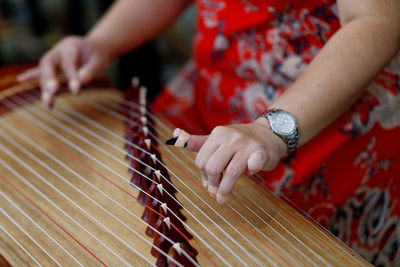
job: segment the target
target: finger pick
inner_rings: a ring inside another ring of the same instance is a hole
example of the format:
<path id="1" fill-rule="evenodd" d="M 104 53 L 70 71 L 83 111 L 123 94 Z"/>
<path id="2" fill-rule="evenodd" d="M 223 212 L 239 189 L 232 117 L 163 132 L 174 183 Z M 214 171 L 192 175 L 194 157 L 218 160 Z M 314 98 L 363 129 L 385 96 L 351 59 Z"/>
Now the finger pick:
<path id="1" fill-rule="evenodd" d="M 189 134 L 183 130 L 181 130 L 181 132 L 178 137 L 174 137 L 167 140 L 166 143 L 168 145 L 173 145 L 177 147 L 185 148 L 190 137 L 190 134 Z"/>

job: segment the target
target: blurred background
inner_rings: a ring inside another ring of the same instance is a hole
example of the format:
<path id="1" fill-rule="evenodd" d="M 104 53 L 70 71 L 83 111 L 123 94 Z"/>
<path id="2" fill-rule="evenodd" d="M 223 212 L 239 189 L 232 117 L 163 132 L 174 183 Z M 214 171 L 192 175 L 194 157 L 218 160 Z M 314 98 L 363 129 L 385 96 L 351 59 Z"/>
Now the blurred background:
<path id="1" fill-rule="evenodd" d="M 57 42 L 67 35 L 85 35 L 113 2 L 112 0 L 0 0 L 0 67 L 37 60 Z M 122 57 L 111 64 L 107 71 L 107 75 L 121 88 L 127 88 L 133 75 L 139 76 L 143 84 L 147 85 L 155 93 L 169 80 L 190 57 L 191 49 L 191 41 L 194 31 L 196 11 L 193 4 L 182 15 L 177 22 L 168 29 L 165 33 L 129 54 Z"/>

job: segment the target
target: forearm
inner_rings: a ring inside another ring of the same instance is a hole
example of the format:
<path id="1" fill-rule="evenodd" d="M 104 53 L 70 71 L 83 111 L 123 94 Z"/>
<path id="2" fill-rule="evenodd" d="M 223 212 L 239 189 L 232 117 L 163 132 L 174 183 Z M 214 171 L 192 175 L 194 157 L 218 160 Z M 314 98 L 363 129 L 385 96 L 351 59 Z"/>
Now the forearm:
<path id="1" fill-rule="evenodd" d="M 103 50 L 107 51 L 112 58 L 125 53 L 139 46 L 152 38 L 168 27 L 187 5 L 191 1 L 187 0 L 169 0 L 167 6 L 164 0 L 154 0 L 150 1 L 144 0 L 120 0 L 115 2 L 106 14 L 87 36 L 87 39 L 93 43 L 101 46 Z"/>
<path id="2" fill-rule="evenodd" d="M 295 115 L 298 122 L 299 132 L 299 145 L 306 143 L 345 111 L 354 102 L 373 80 L 374 78 L 395 54 L 399 47 L 399 36 L 398 27 L 393 27 L 387 20 L 373 17 L 366 17 L 353 20 L 345 25 L 335 34 L 291 87 L 274 103 L 273 107 L 288 111 Z"/>

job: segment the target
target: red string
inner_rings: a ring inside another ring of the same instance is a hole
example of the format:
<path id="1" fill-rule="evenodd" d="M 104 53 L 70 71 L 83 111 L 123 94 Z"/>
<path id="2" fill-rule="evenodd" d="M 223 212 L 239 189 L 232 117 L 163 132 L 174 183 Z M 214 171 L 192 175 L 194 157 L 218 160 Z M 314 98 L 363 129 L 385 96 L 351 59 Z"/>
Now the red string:
<path id="1" fill-rule="evenodd" d="M 252 235 L 259 241 L 262 243 L 270 250 L 279 258 L 290 266 L 289 262 L 278 253 L 270 246 L 264 241 L 259 238 L 252 230 L 248 228 L 242 220 L 236 216 L 214 198 L 212 198 L 215 202 L 216 203 L 221 207 L 235 220 L 246 230 Z M 160 151 L 158 147 L 151 143 L 151 146 L 155 149 L 172 164 L 188 178 L 202 190 L 202 191 L 211 196 L 207 190 L 201 185 L 196 181 L 189 175 L 184 171 L 182 170 L 180 166 L 175 164 L 173 160 L 172 160 L 165 154 L 161 151 Z M 143 140 L 145 138 L 132 131 L 132 130 L 128 128 L 127 130 L 133 135 L 138 137 Z M 106 120 L 115 125 L 119 124 L 114 121 L 107 118 L 108 119 Z"/>
<path id="2" fill-rule="evenodd" d="M 85 250 L 91 255 L 104 266 L 108 266 L 102 261 L 93 253 L 78 240 L 70 233 L 58 223 L 35 203 L 21 191 L 9 181 L 6 177 L 1 174 L 0 173 L 0 178 L 4 181 L 11 187 L 26 200 L 30 203 L 44 215 L 55 224 L 65 233 L 69 236 Z"/>
<path id="3" fill-rule="evenodd" d="M 166 217 L 152 208 L 152 207 L 147 205 L 131 194 L 122 188 L 88 165 L 82 161 L 77 157 L 65 150 L 62 146 L 58 145 L 58 143 L 53 141 L 47 137 L 43 136 L 35 129 L 26 124 L 23 125 L 27 127 L 34 132 L 42 139 L 50 143 L 55 147 L 74 160 L 80 164 L 84 166 L 93 172 L 113 185 L 139 202 L 151 210 L 158 215 L 165 219 Z M 177 232 L 183 236 L 186 241 L 199 251 L 199 253 L 207 259 L 213 266 L 217 266 L 215 262 L 214 262 L 209 258 L 207 254 L 198 247 L 193 244 L 191 244 L 190 239 L 180 231 L 178 227 L 171 223 L 171 225 Z M 27 101 L 31 103 L 33 102 Z"/>

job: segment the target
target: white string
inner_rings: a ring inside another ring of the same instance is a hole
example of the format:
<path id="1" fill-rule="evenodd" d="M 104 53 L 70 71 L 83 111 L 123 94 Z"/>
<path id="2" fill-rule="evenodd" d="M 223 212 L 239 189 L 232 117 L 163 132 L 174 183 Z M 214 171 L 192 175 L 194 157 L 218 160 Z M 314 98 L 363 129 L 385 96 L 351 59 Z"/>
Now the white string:
<path id="1" fill-rule="evenodd" d="M 338 248 L 345 252 L 349 257 L 354 257 L 350 253 L 336 242 L 331 239 L 326 233 L 310 222 L 310 221 L 306 220 L 307 224 L 309 224 L 312 228 L 316 230 L 328 239 Z M 156 120 L 157 125 L 162 127 L 162 128 L 168 132 L 168 126 L 161 120 L 160 120 L 149 111 L 147 109 L 147 115 L 153 119 L 155 122 Z M 127 100 L 122 100 L 123 104 L 127 105 L 134 108 L 139 109 L 141 106 L 133 102 L 131 102 Z M 301 232 L 303 236 L 310 240 L 313 244 L 316 244 L 313 240 L 309 239 L 305 233 Z M 332 236 L 338 241 L 346 246 L 340 239 L 335 236 Z M 332 259 L 336 260 L 333 255 L 328 254 L 328 256 Z M 355 260 L 362 265 L 364 265 L 363 264 L 357 257 Z M 110 96 L 115 100 L 120 101 L 120 99 L 113 96 Z M 314 221 L 316 221 L 314 219 L 307 214 L 305 215 Z M 181 153 L 183 154 L 188 158 L 190 157 L 185 153 Z M 294 225 L 288 221 L 282 216 L 280 216 L 292 225 Z M 258 194 L 253 191 L 253 193 L 257 195 Z M 182 152 L 184 151 L 180 150 L 178 151 Z M 329 232 L 328 230 L 324 228 L 325 230 Z M 119 104 L 115 104 L 113 105 L 117 105 Z M 189 170 L 191 171 L 190 167 Z M 172 155 L 174 155 L 173 152 Z"/>
<path id="2" fill-rule="evenodd" d="M 26 249 L 7 231 L 2 225 L 1 225 L 0 224 L 0 229 L 14 242 L 18 245 L 18 247 L 26 253 L 38 266 L 42 266 Z"/>
<path id="3" fill-rule="evenodd" d="M 94 158 L 89 154 L 72 143 L 68 140 L 58 134 L 51 129 L 44 125 L 39 121 L 38 121 L 33 117 L 28 114 L 28 117 L 35 121 L 40 128 L 44 129 L 64 142 L 95 161 L 99 164 L 113 173 L 123 180 L 125 182 L 127 182 L 153 199 L 154 200 L 162 204 L 164 204 L 155 198 L 139 187 L 127 180 L 123 177 L 110 168 Z M 213 233 L 196 218 L 187 210 L 186 210 L 194 219 L 202 225 L 204 229 L 205 229 L 225 246 L 226 248 L 234 253 L 229 247 L 225 244 Z M 230 265 L 218 252 L 212 249 L 201 237 L 196 234 L 197 237 L 208 247 L 223 261 L 228 265 Z M 181 222 L 184 224 L 186 223 L 180 219 L 174 212 L 167 207 L 167 209 Z M 153 182 L 150 178 L 141 173 L 134 170 L 139 174 L 145 178 Z M 191 231 L 195 234 L 195 233 L 191 228 L 186 225 Z M 169 192 L 165 191 L 165 192 L 172 197 Z M 176 199 L 174 200 L 180 205 L 181 205 Z M 142 163 L 149 167 L 150 166 L 142 162 Z M 238 259 L 241 258 L 237 255 Z M 93 143 L 90 144 L 93 146 Z"/>
<path id="4" fill-rule="evenodd" d="M 118 206 L 141 222 L 143 223 L 157 233 L 162 237 L 172 244 L 176 243 L 169 238 L 163 234 L 153 227 L 142 220 L 135 214 L 126 208 L 106 194 L 101 190 L 85 179 L 79 174 L 77 173 L 68 166 L 63 163 L 48 152 L 28 139 L 17 131 L 7 123 L 3 123 L 8 126 L 6 128 L 34 147 L 34 148 L 43 153 L 48 157 L 76 176 L 82 181 L 90 186 Z M 4 137 L 0 131 L 0 136 L 2 137 L 11 143 L 24 153 L 54 174 L 56 175 L 66 183 L 71 184 L 67 181 L 47 165 L 33 156 L 31 153 L 22 147 L 17 143 L 11 139 Z M 181 251 L 195 266 L 199 264 L 193 260 L 185 251 Z M 73 185 L 72 187 L 77 190 Z"/>
<path id="5" fill-rule="evenodd" d="M 293 227 L 296 228 L 298 227 L 293 224 L 293 223 L 288 220 L 277 211 L 276 210 L 276 209 L 271 206 L 270 207 L 271 209 L 289 224 Z M 268 214 L 263 208 L 252 199 L 248 198 L 246 193 L 246 198 L 248 199 L 262 211 L 264 212 L 262 213 Z M 309 238 L 303 231 L 299 231 L 305 238 L 316 246 L 318 246 L 315 241 Z M 255 193 L 253 189 L 248 188 L 248 192 L 249 191 L 255 196 L 257 196 L 256 191 Z M 328 253 L 327 256 L 333 260 L 336 260 L 335 256 Z M 341 247 L 337 247 L 344 251 L 350 256 L 353 256 L 350 254 L 345 250 Z M 314 229 L 318 229 L 309 222 L 307 221 L 309 220 L 305 219 Z M 323 232 L 319 230 L 322 234 Z M 327 237 L 326 234 L 325 237 Z"/>
<path id="6" fill-rule="evenodd" d="M 311 249 L 307 246 L 291 232 L 289 231 L 287 231 L 290 235 L 292 237 L 298 241 L 301 244 L 311 253 L 316 257 L 318 258 L 326 264 L 326 265 L 331 266 L 327 261 L 318 255 L 315 251 Z M 278 221 L 267 213 L 266 213 L 264 209 L 263 209 L 256 203 L 246 195 L 245 197 L 249 200 L 261 210 L 262 210 L 264 214 L 265 214 L 269 217 L 282 228 L 285 229 L 285 227 L 281 225 Z M 244 204 L 247 209 L 250 210 L 251 210 L 248 206 Z M 262 221 L 266 224 L 266 223 L 263 219 Z M 272 206 L 271 209 L 273 209 Z"/>
<path id="7" fill-rule="evenodd" d="M 83 212 L 90 218 L 100 225 L 112 235 L 126 246 L 132 251 L 149 263 L 151 265 L 153 265 L 147 258 L 119 237 L 103 224 L 82 208 L 72 200 L 53 185 L 47 181 L 47 180 L 19 158 L 13 153 L 1 144 L 0 143 L 0 148 L 4 151 L 11 157 L 37 176 L 38 178 L 62 196 Z M 152 246 L 151 242 L 150 242 L 141 235 L 134 230 L 105 209 L 75 186 L 62 177 L 57 173 L 51 170 L 51 168 L 45 167 L 60 179 L 72 187 L 77 191 L 83 195 L 94 204 L 101 209 L 111 216 L 140 238 L 151 246 Z M 0 158 L 0 163 L 9 170 L 23 181 L 27 181 L 11 167 Z M 182 266 L 168 255 L 156 247 L 155 247 L 158 251 L 181 267 Z M 32 159 L 36 158 L 27 151 Z M 26 184 L 30 184 L 28 181 Z"/>
<path id="8" fill-rule="evenodd" d="M 102 152 L 115 160 L 119 162 L 123 165 L 135 171 L 134 169 L 109 153 L 103 149 L 99 147 L 92 142 L 82 137 L 73 130 L 62 125 L 57 121 L 51 118 L 44 119 L 51 122 L 72 135 Z M 261 266 L 262 264 L 251 254 L 245 249 L 235 240 L 229 235 L 217 224 L 212 220 L 199 208 L 189 199 L 181 192 L 177 189 L 178 192 L 184 197 L 196 208 L 205 216 L 214 223 L 217 228 L 218 228 L 233 242 L 245 253 L 257 263 Z M 190 190 L 207 205 L 230 226 L 234 230 L 246 240 L 248 241 L 250 245 L 255 246 L 238 231 L 235 228 L 213 209 L 202 199 L 195 193 L 186 185 Z M 38 112 L 32 111 L 32 107 L 28 107 L 32 112 L 41 117 L 50 117 L 47 115 L 38 115 Z M 147 166 L 153 170 L 156 170 L 147 164 L 140 162 L 146 166 Z M 238 260 L 245 264 L 241 258 L 236 254 Z M 163 178 L 173 186 L 175 186 L 168 181 L 164 176 Z M 166 169 L 172 173 L 165 165 L 163 165 Z M 179 202 L 176 202 L 180 205 L 184 208 Z M 260 251 L 256 246 L 255 248 L 260 252 Z M 33 117 L 29 116 L 34 120 L 36 120 Z M 268 255 L 264 254 L 267 258 L 268 258 Z M 37 122 L 38 126 L 41 124 Z M 141 175 L 145 178 L 147 176 Z M 43 113 L 40 110 L 39 113 Z M 148 176 L 147 179 L 151 179 Z M 158 162 L 162 163 L 157 159 Z M 175 174 L 175 176 L 180 180 Z M 150 152 L 144 151 L 148 153 Z"/>
<path id="9" fill-rule="evenodd" d="M 73 143 L 39 121 L 24 111 L 20 112 L 27 115 L 22 115 L 26 118 L 28 118 L 33 121 L 42 129 L 48 132 L 70 146 L 91 159 L 114 174 L 125 182 L 126 182 L 133 186 L 137 189 L 141 191 L 148 196 L 159 203 L 164 204 L 140 188 L 131 182 L 126 180 L 125 178 L 106 165 L 101 162 Z M 211 231 L 199 220 L 189 211 L 185 209 L 198 223 L 218 241 L 232 253 L 235 253 L 224 243 Z M 183 224 L 190 230 L 192 231 L 195 236 L 209 247 L 207 243 L 180 218 L 174 212 L 174 211 L 167 207 L 168 211 L 172 214 Z M 221 257 L 219 253 L 218 253 L 210 247 L 211 250 L 223 261 L 228 265 L 230 265 L 225 259 Z M 16 105 L 8 101 L 7 102 L 14 106 Z M 238 257 L 240 261 L 241 259 L 236 253 L 236 257 Z M 4 104 L 9 106 L 9 104 Z M 244 266 L 246 264 L 243 262 Z M 143 174 L 140 175 L 144 176 Z M 180 204 L 179 202 L 176 203 Z"/>
<path id="10" fill-rule="evenodd" d="M 80 266 L 84 266 L 78 261 L 67 251 L 39 225 L 30 217 L 22 210 L 19 207 L 19 206 L 10 199 L 1 190 L 0 192 L 0 196 L 1 196 L 6 199 L 9 203 L 21 213 L 35 226 L 41 230 L 44 234 L 58 246 L 68 255 L 74 259 Z M 48 256 L 59 266 L 61 266 L 61 264 L 57 261 L 30 236 L 23 228 L 18 225 L 18 223 L 0 207 L 0 211 L 22 231 L 33 241 L 34 241 L 36 245 L 40 247 L 46 254 Z"/>
<path id="11" fill-rule="evenodd" d="M 194 194 L 204 203 L 212 210 L 230 226 L 235 231 L 245 240 L 253 247 L 265 258 L 270 261 L 271 264 L 275 264 L 274 263 L 270 257 L 257 247 L 241 233 L 235 228 L 224 218 L 219 214 L 200 197 L 189 187 L 174 173 L 159 160 L 157 158 L 157 161 L 182 183 L 184 185 Z M 133 146 L 139 150 L 149 155 L 151 154 L 149 152 L 134 144 L 130 142 L 126 142 L 129 144 Z M 156 170 L 154 168 L 148 165 L 133 157 L 132 158 L 138 161 L 144 165 L 152 169 L 152 170 Z M 185 198 L 187 198 L 184 194 L 177 189 Z M 172 184 L 171 184 L 167 179 L 166 181 L 169 182 L 172 186 L 176 187 Z M 234 243 L 236 241 L 234 241 L 230 238 Z M 239 248 L 241 247 L 238 244 Z M 197 208 L 194 204 L 193 205 Z M 130 167 L 129 165 L 128 168 Z M 228 238 L 230 237 L 229 235 Z"/>
<path id="12" fill-rule="evenodd" d="M 287 250 L 286 252 L 281 246 L 279 246 L 272 240 L 257 228 L 247 219 L 242 215 L 234 208 L 229 204 L 225 204 L 228 206 L 237 214 L 248 223 L 248 224 L 253 226 L 257 231 L 257 232 L 261 235 L 267 240 L 276 246 L 282 253 L 283 254 L 287 254 Z M 266 225 L 270 228 L 277 234 L 292 247 L 299 252 L 300 256 L 301 255 L 308 261 L 314 265 L 315 265 L 315 263 L 309 259 L 300 251 L 292 244 L 280 234 L 271 226 L 267 224 Z M 288 255 L 293 263 L 294 261 L 296 265 L 297 264 L 298 264 L 294 258 L 289 254 Z"/>
<path id="13" fill-rule="evenodd" d="M 17 178 L 19 179 L 23 182 L 33 190 L 40 195 L 49 202 L 49 203 L 66 216 L 98 242 L 124 263 L 129 266 L 131 266 L 130 264 L 123 259 L 110 248 L 86 229 L 80 224 L 72 217 L 58 206 L 39 190 L 29 182 L 21 176 L 18 173 Z M 4 132 L 0 131 L 0 136 L 16 147 L 21 151 L 25 153 L 24 150 L 27 151 L 7 135 Z M 15 133 L 7 122 L 3 121 L 2 122 L 3 126 L 8 125 L 9 127 L 8 129 Z M 28 139 L 26 138 L 23 139 L 29 143 L 29 144 L 33 145 L 35 144 Z M 41 162 L 41 161 L 31 155 L 30 154 L 30 158 L 38 162 L 38 161 Z M 0 146 L 2 148 L 4 148 L 1 143 Z M 41 163 L 40 164 L 43 166 L 43 164 Z"/>
<path id="14" fill-rule="evenodd" d="M 277 233 L 278 233 L 281 238 L 287 242 L 292 246 L 294 246 L 273 228 L 269 225 L 268 225 L 269 227 Z M 310 262 L 315 264 L 314 262 L 309 259 L 300 251 L 296 248 L 295 249 Z M 266 239 L 267 240 L 274 244 L 274 245 L 282 250 L 282 248 L 277 245 L 273 242 L 267 237 L 263 234 L 262 234 Z M 259 232 L 259 230 L 253 225 L 244 218 L 253 228 Z M 306 249 L 310 250 L 310 248 L 300 241 L 300 242 Z M 190 168 L 187 168 L 191 173 L 199 178 Z M 291 234 L 288 230 L 279 224 L 280 226 L 290 234 Z M 235 209 L 229 205 L 227 205 L 231 208 L 237 213 Z M 246 207 L 247 208 L 248 208 L 243 202 L 239 200 L 241 204 L 245 205 Z M 99 105 L 93 104 L 91 105 L 99 107 Z M 243 218 L 243 216 L 239 214 L 242 218 Z M 267 215 L 270 217 L 271 217 L 268 213 Z M 131 122 L 135 123 L 134 121 Z M 163 144 L 162 142 L 159 143 Z M 158 140 L 157 140 L 158 142 L 160 141 Z M 130 121 L 132 120 L 127 120 Z M 118 113 L 117 115 L 119 115 Z M 173 154 L 172 152 L 171 154 Z"/>
<path id="15" fill-rule="evenodd" d="M 318 258 L 319 258 L 324 261 L 320 256 L 315 253 L 315 251 L 305 244 L 300 240 L 299 240 L 295 237 L 300 243 L 303 246 Z M 265 214 L 272 218 L 275 221 L 279 224 L 279 226 L 289 233 L 290 235 L 294 237 L 292 233 L 287 229 L 279 223 L 270 215 L 266 212 L 263 210 Z M 166 125 L 162 123 L 162 121 L 157 119 L 156 115 L 155 117 L 154 115 L 153 118 L 158 120 L 157 123 L 160 123 L 166 129 L 168 129 Z M 133 104 L 131 105 L 135 108 L 137 108 L 140 106 L 135 103 L 131 102 L 127 102 L 126 104 Z M 198 178 L 201 178 L 196 174 L 189 168 L 185 166 L 190 172 Z M 241 204 L 243 204 L 245 207 L 251 211 L 241 200 L 239 200 Z M 116 107 L 117 104 L 112 104 L 112 106 Z M 279 234 L 286 242 L 289 242 L 285 239 Z M 128 120 L 131 122 L 136 124 L 134 121 Z M 152 115 L 148 110 L 148 115 L 150 114 Z M 316 243 L 312 241 L 314 240 L 309 240 L 311 241 L 315 244 Z M 273 227 L 272 229 L 276 232 L 276 231 Z M 304 257 L 305 255 L 300 252 Z M 108 104 L 110 102 L 107 102 L 107 106 Z M 269 226 L 269 225 L 265 223 L 265 224 Z M 254 226 L 253 228 L 254 228 L 257 230 Z M 162 142 L 159 143 L 163 144 Z M 170 154 L 174 155 L 173 153 Z M 332 257 L 331 255 L 328 256 Z M 254 190 L 253 193 L 255 193 Z M 287 221 L 285 218 L 284 219 Z"/>

